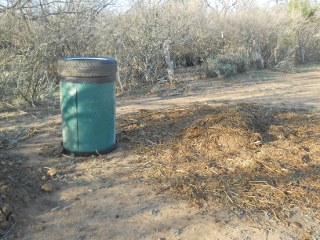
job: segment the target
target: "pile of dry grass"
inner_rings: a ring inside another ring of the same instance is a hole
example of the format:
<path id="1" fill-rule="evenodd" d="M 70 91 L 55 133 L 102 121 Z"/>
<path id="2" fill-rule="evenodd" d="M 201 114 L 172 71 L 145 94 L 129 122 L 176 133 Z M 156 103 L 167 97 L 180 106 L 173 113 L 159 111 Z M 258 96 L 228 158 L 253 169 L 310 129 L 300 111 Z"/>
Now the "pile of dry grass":
<path id="1" fill-rule="evenodd" d="M 278 219 L 285 219 L 290 215 L 293 207 L 298 207 L 315 220 L 320 221 L 320 176 L 320 147 L 319 143 L 320 135 L 320 115 L 300 110 L 274 109 L 259 105 L 239 103 L 240 104 L 218 106 L 202 105 L 196 105 L 186 109 L 176 109 L 164 111 L 148 111 L 142 110 L 138 113 L 118 119 L 119 130 L 118 140 L 126 143 L 142 155 L 140 165 L 148 169 L 143 172 L 144 176 L 155 184 L 160 192 L 168 190 L 177 197 L 188 201 L 194 205 L 201 206 L 205 204 L 223 204 L 229 209 L 240 214 L 260 212 Z"/>

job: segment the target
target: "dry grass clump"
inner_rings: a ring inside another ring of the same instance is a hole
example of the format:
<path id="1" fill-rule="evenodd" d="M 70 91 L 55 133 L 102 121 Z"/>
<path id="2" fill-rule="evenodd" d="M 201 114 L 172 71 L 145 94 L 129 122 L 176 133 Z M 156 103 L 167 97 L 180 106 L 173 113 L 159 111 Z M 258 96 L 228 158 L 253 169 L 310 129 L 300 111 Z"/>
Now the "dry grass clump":
<path id="1" fill-rule="evenodd" d="M 144 177 L 152 181 L 157 187 L 159 192 L 168 190 L 178 198 L 186 200 L 198 206 L 215 203 L 223 204 L 230 210 L 236 210 L 240 214 L 258 212 L 280 219 L 288 218 L 293 207 L 298 207 L 315 220 L 320 221 L 319 203 L 320 197 L 320 147 L 319 143 L 320 133 L 320 116 L 303 111 L 282 109 L 273 109 L 258 105 L 241 103 L 233 105 L 225 105 L 217 107 L 206 105 L 196 105 L 187 109 L 160 111 L 142 111 L 118 120 L 121 131 L 118 136 L 119 142 L 126 142 L 143 156 L 141 160 L 142 166 L 148 169 L 144 173 Z"/>

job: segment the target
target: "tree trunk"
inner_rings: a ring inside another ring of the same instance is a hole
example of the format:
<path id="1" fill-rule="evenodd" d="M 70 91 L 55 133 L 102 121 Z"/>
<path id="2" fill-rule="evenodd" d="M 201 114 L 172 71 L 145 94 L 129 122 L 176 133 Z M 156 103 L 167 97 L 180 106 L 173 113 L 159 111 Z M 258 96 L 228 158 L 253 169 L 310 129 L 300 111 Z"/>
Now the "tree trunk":
<path id="1" fill-rule="evenodd" d="M 121 81 L 119 69 L 116 74 L 116 77 L 120 87 L 121 93 L 123 93 L 124 92 L 123 85 Z M 115 50 L 115 57 L 117 60 L 118 56 L 118 52 L 116 48 Z"/>
<path id="2" fill-rule="evenodd" d="M 301 59 L 302 63 L 305 63 L 305 50 L 302 37 L 301 38 L 301 34 L 299 30 L 298 32 L 298 38 L 300 51 L 301 55 Z"/>
<path id="3" fill-rule="evenodd" d="M 169 41 L 164 41 L 163 46 L 164 53 L 166 64 L 167 64 L 168 78 L 171 84 L 173 83 L 174 75 L 173 63 L 170 58 L 169 43 Z"/>
<path id="4" fill-rule="evenodd" d="M 261 67 L 264 68 L 265 68 L 265 60 L 264 60 L 260 49 L 255 39 L 254 41 L 253 39 L 253 43 L 255 50 L 257 53 L 261 63 Z"/>

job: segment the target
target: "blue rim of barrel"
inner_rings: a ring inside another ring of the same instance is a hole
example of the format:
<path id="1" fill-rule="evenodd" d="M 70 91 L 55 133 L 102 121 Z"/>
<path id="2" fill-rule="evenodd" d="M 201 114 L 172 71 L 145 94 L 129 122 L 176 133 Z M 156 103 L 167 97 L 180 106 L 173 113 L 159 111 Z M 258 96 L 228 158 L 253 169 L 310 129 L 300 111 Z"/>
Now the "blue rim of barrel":
<path id="1" fill-rule="evenodd" d="M 61 59 L 61 60 L 74 61 L 79 61 L 79 60 L 81 61 L 86 60 L 84 61 L 90 60 L 95 61 L 99 60 L 97 61 L 108 61 L 110 63 L 117 63 L 117 60 L 113 58 L 105 57 L 64 57 L 62 58 Z"/>

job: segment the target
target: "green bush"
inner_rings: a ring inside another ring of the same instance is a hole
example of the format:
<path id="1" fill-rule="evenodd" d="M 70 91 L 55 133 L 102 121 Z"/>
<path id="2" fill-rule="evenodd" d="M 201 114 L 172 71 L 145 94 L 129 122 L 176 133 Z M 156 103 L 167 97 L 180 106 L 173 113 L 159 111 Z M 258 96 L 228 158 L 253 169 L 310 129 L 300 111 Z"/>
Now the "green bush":
<path id="1" fill-rule="evenodd" d="M 253 54 L 249 54 L 241 48 L 238 52 L 228 53 L 222 56 L 218 56 L 215 58 L 208 58 L 203 65 L 203 71 L 207 77 L 217 77 L 221 78 L 231 76 L 237 73 L 242 73 L 249 69 L 256 69 L 257 67 L 256 62 L 260 63 L 260 60 Z"/>
<path id="2" fill-rule="evenodd" d="M 218 58 L 214 59 L 210 58 L 206 60 L 206 61 L 203 65 L 203 70 L 206 76 L 209 77 L 217 77 L 222 78 L 234 75 L 236 72 L 237 67 L 236 64 L 231 61 L 227 59 L 220 59 Z"/>
<path id="3" fill-rule="evenodd" d="M 255 54 L 251 54 L 249 53 L 244 49 L 240 49 L 235 53 L 233 53 L 225 55 L 224 58 L 228 59 L 229 62 L 231 62 L 236 65 L 236 72 L 238 73 L 242 73 L 249 69 L 255 69 L 257 64 L 256 65 L 257 60 L 260 64 L 260 61 Z"/>
<path id="4" fill-rule="evenodd" d="M 249 55 L 250 54 L 240 52 L 231 56 L 230 57 L 237 67 L 236 69 L 237 73 L 241 73 L 246 72 L 246 71 L 249 67 L 248 66 L 252 60 Z"/>

